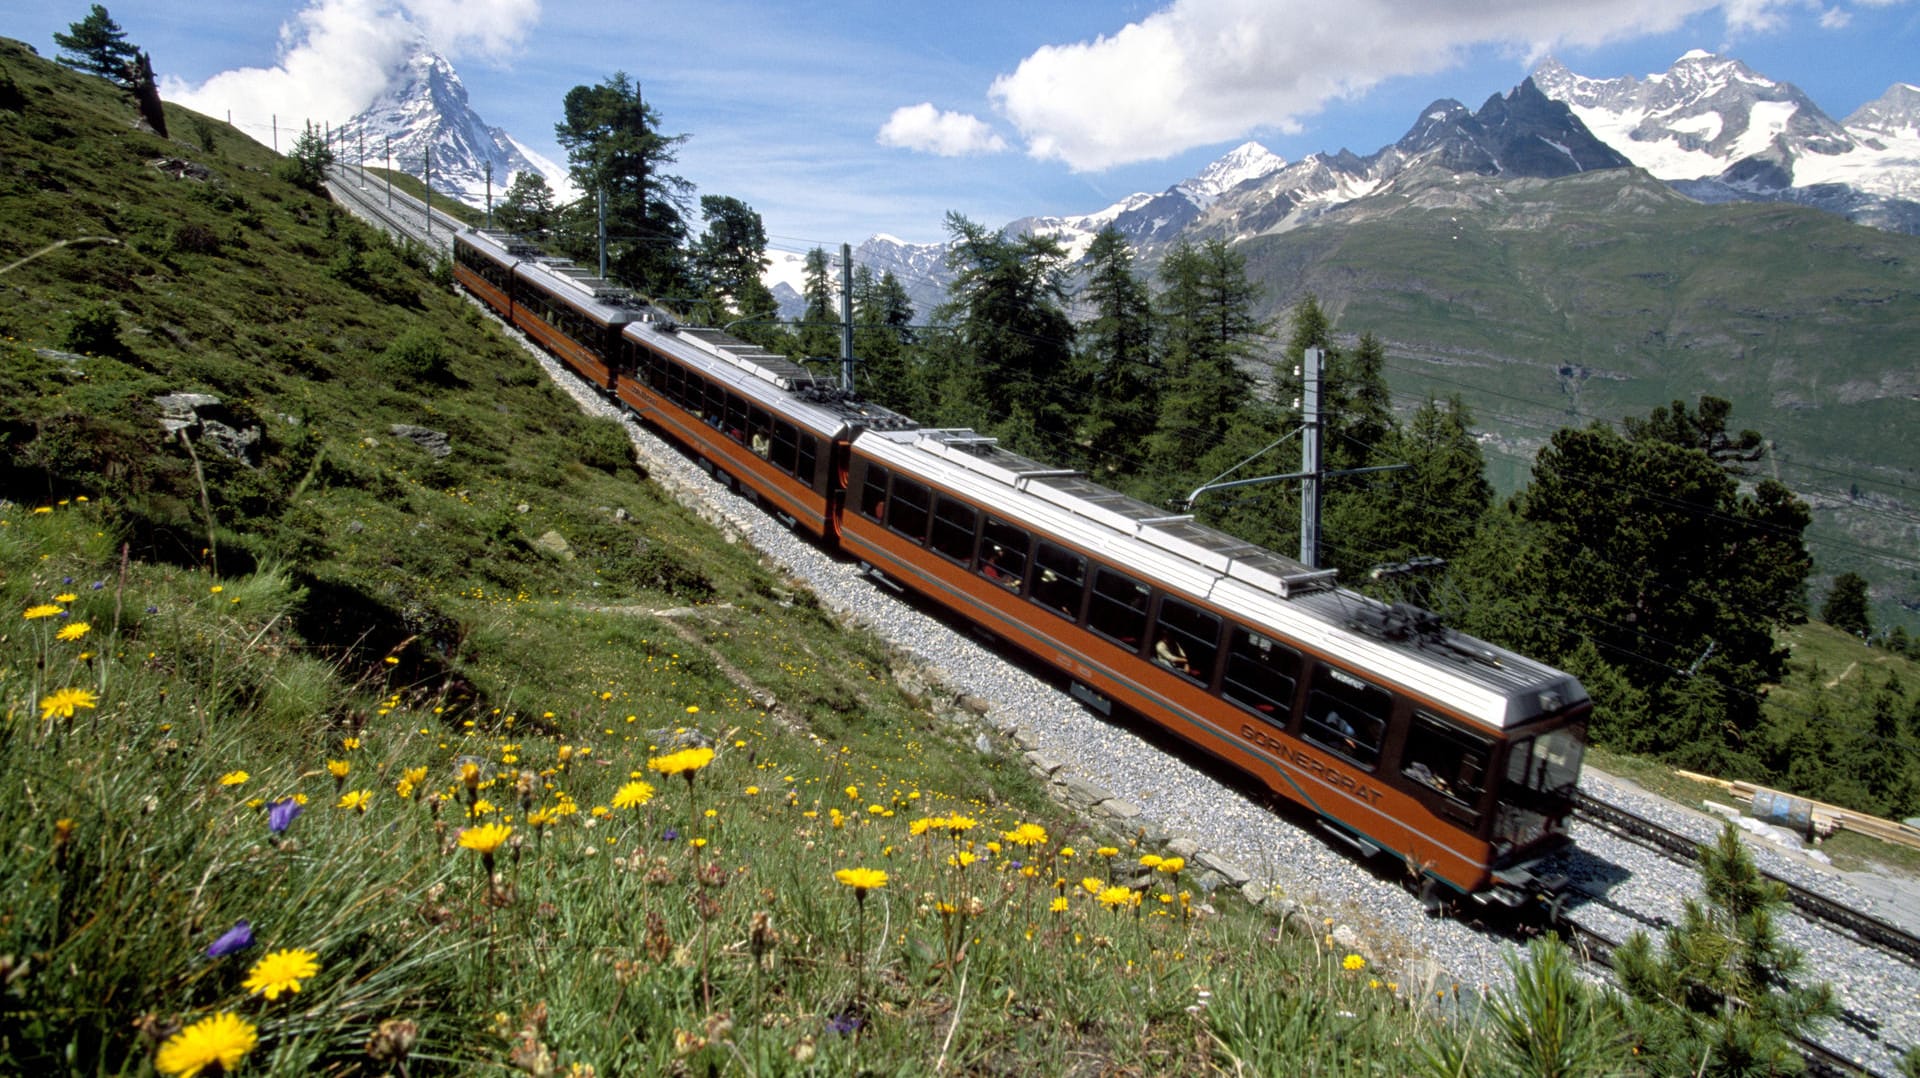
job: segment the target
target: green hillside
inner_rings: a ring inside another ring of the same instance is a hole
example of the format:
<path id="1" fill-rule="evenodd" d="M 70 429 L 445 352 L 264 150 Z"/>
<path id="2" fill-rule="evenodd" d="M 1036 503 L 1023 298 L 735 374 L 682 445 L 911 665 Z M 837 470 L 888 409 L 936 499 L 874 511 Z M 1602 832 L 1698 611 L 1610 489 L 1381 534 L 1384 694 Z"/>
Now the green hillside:
<path id="1" fill-rule="evenodd" d="M 1316 293 L 1345 333 L 1373 332 L 1388 345 L 1392 389 L 1402 402 L 1459 392 L 1498 442 L 1488 447 L 1501 488 L 1517 487 L 1531 452 L 1558 426 L 1619 418 L 1706 393 L 1734 401 L 1734 423 L 1763 432 L 1774 444 L 1769 466 L 1815 507 L 1814 550 L 1822 575 L 1853 569 L 1874 581 L 1880 623 L 1897 614 L 1893 598 L 1920 604 L 1915 540 L 1920 537 L 1920 438 L 1920 305 L 1920 237 L 1878 232 L 1811 210 L 1776 204 L 1697 205 L 1644 174 L 1611 171 L 1550 181 L 1445 176 L 1350 205 L 1296 229 L 1245 241 L 1250 277 L 1267 282 L 1267 314 L 1281 316 L 1306 293 Z"/>

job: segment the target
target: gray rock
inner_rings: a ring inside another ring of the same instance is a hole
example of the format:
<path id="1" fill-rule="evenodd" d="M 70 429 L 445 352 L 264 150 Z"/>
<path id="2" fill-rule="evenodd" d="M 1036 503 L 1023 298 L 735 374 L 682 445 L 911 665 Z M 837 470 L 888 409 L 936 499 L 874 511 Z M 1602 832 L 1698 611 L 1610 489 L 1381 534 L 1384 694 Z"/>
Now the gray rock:
<path id="1" fill-rule="evenodd" d="M 564 561 L 572 561 L 576 557 L 565 539 L 557 530 L 547 530 L 530 544 L 535 548 L 550 554 Z"/>
<path id="2" fill-rule="evenodd" d="M 1064 781 L 1066 798 L 1070 803 L 1089 808 L 1107 799 L 1110 795 L 1108 791 L 1077 776 L 1068 776 Z"/>
<path id="3" fill-rule="evenodd" d="M 436 458 L 445 458 L 451 454 L 450 437 L 445 433 L 410 424 L 392 424 L 389 429 L 390 433 L 396 437 L 412 442 Z"/>
<path id="4" fill-rule="evenodd" d="M 160 425 L 167 434 L 189 438 L 249 467 L 255 467 L 254 457 L 262 437 L 259 426 L 239 427 L 238 421 L 219 398 L 204 393 L 176 392 L 153 398 L 160 411 Z"/>
<path id="5" fill-rule="evenodd" d="M 1130 823 L 1140 817 L 1142 811 L 1140 806 L 1128 800 L 1111 797 L 1097 804 L 1097 811 L 1109 818 L 1117 821 Z"/>
<path id="6" fill-rule="evenodd" d="M 1065 765 L 1063 761 L 1049 754 L 1036 750 L 1025 753 L 1025 758 L 1030 766 L 1038 773 L 1042 775 L 1051 776 Z"/>

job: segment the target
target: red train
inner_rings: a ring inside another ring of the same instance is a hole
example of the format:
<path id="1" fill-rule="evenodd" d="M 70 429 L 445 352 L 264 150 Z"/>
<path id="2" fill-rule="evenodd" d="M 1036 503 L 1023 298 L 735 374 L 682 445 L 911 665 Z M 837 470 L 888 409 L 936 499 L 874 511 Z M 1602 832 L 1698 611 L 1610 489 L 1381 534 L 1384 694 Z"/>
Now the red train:
<path id="1" fill-rule="evenodd" d="M 1510 906 L 1556 897 L 1565 881 L 1536 873 L 1538 862 L 1565 846 L 1591 702 L 1573 676 L 1439 626 L 1431 615 L 1335 587 L 1333 576 L 1012 452 L 970 431 L 930 429 L 816 379 L 800 365 L 713 330 L 681 327 L 626 294 L 498 233 L 473 231 L 455 238 L 455 279 L 587 379 L 787 522 L 1065 674 L 1078 698 L 1103 712 L 1124 706 L 1315 813 L 1333 833 L 1366 851 L 1400 857 L 1434 899 L 1443 888 Z"/>

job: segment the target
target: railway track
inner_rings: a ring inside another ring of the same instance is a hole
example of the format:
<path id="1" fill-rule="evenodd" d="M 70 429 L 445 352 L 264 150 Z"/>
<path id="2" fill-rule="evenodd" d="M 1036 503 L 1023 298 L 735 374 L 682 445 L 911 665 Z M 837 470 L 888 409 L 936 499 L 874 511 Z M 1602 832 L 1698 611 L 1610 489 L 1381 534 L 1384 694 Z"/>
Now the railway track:
<path id="1" fill-rule="evenodd" d="M 1792 905 L 1803 917 L 1844 933 L 1862 943 L 1920 966 L 1920 938 L 1889 922 L 1850 907 L 1800 885 L 1763 871 L 1762 875 L 1784 888 Z M 1699 842 L 1625 809 L 1596 800 L 1583 792 L 1576 795 L 1576 816 L 1625 837 L 1651 846 L 1688 865 L 1698 860 Z"/>
<path id="2" fill-rule="evenodd" d="M 327 172 L 327 189 L 334 200 L 355 215 L 394 236 L 412 241 L 444 254 L 450 253 L 454 233 L 466 227 L 463 222 L 437 210 L 430 211 L 421 201 L 404 192 L 392 190 L 368 178 L 363 188 L 363 174 L 356 168 L 335 166 Z"/>

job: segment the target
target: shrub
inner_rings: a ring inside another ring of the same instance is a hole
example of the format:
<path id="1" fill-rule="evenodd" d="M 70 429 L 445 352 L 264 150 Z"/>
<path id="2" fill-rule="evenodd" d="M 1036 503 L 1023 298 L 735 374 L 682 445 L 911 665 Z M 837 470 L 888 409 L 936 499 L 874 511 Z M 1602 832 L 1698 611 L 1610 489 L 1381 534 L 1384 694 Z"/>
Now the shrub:
<path id="1" fill-rule="evenodd" d="M 87 301 L 68 312 L 59 340 L 60 347 L 69 351 L 98 356 L 117 356 L 125 353 L 125 347 L 118 337 L 118 315 L 110 305 L 97 301 Z"/>
<path id="2" fill-rule="evenodd" d="M 431 330 L 416 328 L 406 331 L 393 341 L 378 359 L 377 364 L 380 370 L 398 382 L 437 383 L 446 381 L 451 373 L 449 359 L 444 345 L 439 336 Z"/>

